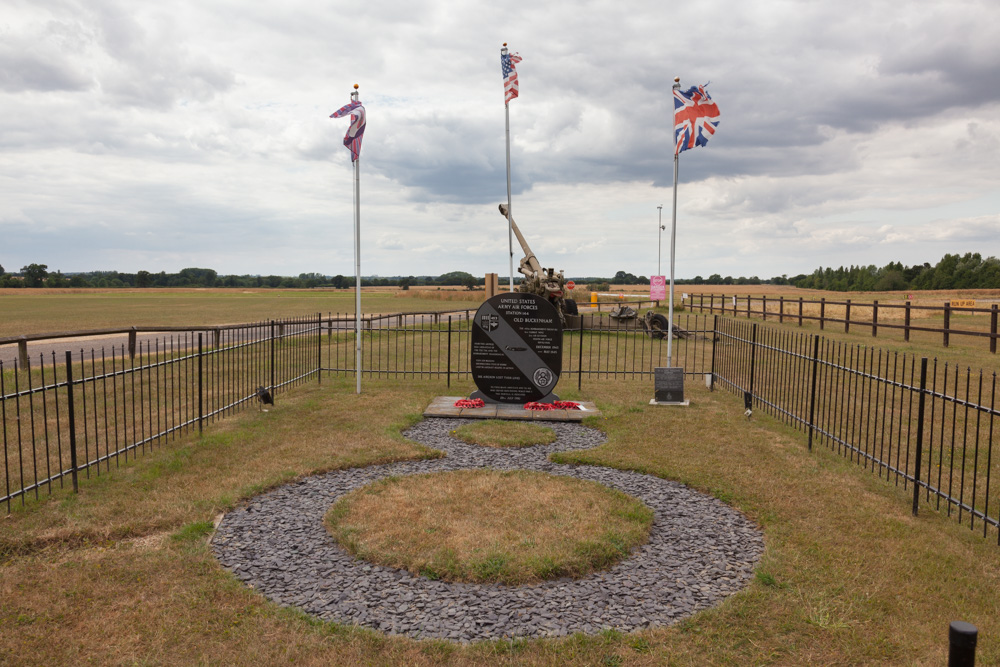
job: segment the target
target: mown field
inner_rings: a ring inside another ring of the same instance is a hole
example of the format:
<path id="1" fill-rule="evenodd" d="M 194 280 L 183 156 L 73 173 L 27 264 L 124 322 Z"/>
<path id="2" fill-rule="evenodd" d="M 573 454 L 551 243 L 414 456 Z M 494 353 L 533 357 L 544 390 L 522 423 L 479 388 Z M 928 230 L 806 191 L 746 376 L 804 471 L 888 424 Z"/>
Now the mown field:
<path id="1" fill-rule="evenodd" d="M 328 313 L 353 314 L 355 309 L 354 290 L 263 290 L 207 289 L 0 289 L 0 338 L 26 334 L 140 326 L 196 326 L 255 322 L 275 318 L 286 318 Z M 362 311 L 367 314 L 478 308 L 484 293 L 455 289 L 428 289 L 403 291 L 383 288 L 365 288 L 362 292 Z"/>
<path id="2" fill-rule="evenodd" d="M 362 629 L 318 621 L 272 603 L 240 583 L 216 563 L 208 545 L 215 517 L 263 490 L 315 472 L 435 455 L 399 435 L 435 396 L 472 390 L 425 381 L 366 381 L 361 397 L 354 394 L 353 377 L 302 386 L 282 395 L 271 413 L 248 412 L 212 425 L 204 435 L 179 438 L 138 459 L 116 463 L 106 475 L 83 480 L 79 496 L 62 489 L 0 520 L 0 663 L 9 664 L 494 664 L 870 664 L 937 665 L 946 662 L 948 622 L 961 618 L 979 626 L 979 664 L 1000 663 L 1000 547 L 932 510 L 910 515 L 909 495 L 822 447 L 808 453 L 803 436 L 762 415 L 746 421 L 738 398 L 691 383 L 689 409 L 667 409 L 648 406 L 651 389 L 643 383 L 585 382 L 581 393 L 562 387 L 563 398 L 595 400 L 604 416 L 588 423 L 608 433 L 608 443 L 593 450 L 558 456 L 560 461 L 634 469 L 679 481 L 731 503 L 763 528 L 767 549 L 751 586 L 716 607 L 671 626 L 626 635 L 610 630 L 591 636 L 459 644 L 401 639 Z"/>

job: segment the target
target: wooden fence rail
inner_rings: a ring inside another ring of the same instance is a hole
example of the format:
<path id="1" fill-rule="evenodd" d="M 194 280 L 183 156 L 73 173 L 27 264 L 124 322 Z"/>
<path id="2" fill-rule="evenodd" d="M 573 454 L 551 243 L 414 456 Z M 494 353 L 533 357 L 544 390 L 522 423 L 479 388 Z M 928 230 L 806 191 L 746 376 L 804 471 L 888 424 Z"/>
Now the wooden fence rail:
<path id="1" fill-rule="evenodd" d="M 988 307 L 976 306 L 960 300 L 944 302 L 942 306 L 930 305 L 914 305 L 909 299 L 903 303 L 881 303 L 877 300 L 869 301 L 792 298 L 759 295 L 689 294 L 683 302 L 684 306 L 696 312 L 773 320 L 783 323 L 787 320 L 802 326 L 804 321 L 817 322 L 822 331 L 829 324 L 843 325 L 845 333 L 849 333 L 852 326 L 869 328 L 873 337 L 877 337 L 880 329 L 902 330 L 904 341 L 910 341 L 911 332 L 927 332 L 941 335 L 943 347 L 949 347 L 951 335 L 988 338 L 990 352 L 995 354 L 997 350 L 998 326 L 998 305 L 994 303 Z M 952 327 L 952 315 L 981 315 L 989 322 L 981 330 Z M 914 325 L 913 319 L 942 316 L 942 326 Z"/>

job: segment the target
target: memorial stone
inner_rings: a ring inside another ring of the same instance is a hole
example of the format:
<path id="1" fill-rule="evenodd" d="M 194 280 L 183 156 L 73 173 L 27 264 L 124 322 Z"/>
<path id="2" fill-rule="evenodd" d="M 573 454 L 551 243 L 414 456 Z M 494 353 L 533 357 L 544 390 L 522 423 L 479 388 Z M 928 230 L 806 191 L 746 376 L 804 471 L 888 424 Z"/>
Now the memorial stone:
<path id="1" fill-rule="evenodd" d="M 684 393 L 684 369 L 680 367 L 656 367 L 654 371 L 654 399 L 652 403 L 685 404 Z"/>
<path id="2" fill-rule="evenodd" d="M 512 292 L 499 294 L 487 300 L 477 311 L 472 328 L 471 368 L 473 379 L 478 389 L 471 397 L 478 398 L 490 403 L 523 404 L 529 402 L 550 402 L 558 399 L 553 393 L 561 370 L 562 348 L 562 327 L 557 310 L 543 297 L 528 293 Z"/>

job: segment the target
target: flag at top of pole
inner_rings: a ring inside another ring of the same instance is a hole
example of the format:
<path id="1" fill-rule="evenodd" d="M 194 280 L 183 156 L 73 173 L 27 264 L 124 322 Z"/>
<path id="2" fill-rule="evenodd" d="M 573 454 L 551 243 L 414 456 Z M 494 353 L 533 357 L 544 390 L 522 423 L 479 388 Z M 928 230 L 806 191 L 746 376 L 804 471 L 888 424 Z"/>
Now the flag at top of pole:
<path id="1" fill-rule="evenodd" d="M 352 162 L 358 160 L 366 124 L 366 114 L 364 106 L 358 100 L 358 93 L 356 89 L 351 95 L 351 102 L 331 114 L 329 118 L 339 118 L 350 115 L 351 123 L 344 138 L 344 144 L 352 153 Z"/>
<path id="2" fill-rule="evenodd" d="M 504 84 L 505 104 L 508 104 L 512 99 L 517 98 L 519 94 L 518 77 L 515 66 L 515 64 L 521 62 L 522 58 L 517 54 L 510 54 L 505 43 L 501 51 L 501 63 L 502 75 L 504 79 Z"/>
<path id="3" fill-rule="evenodd" d="M 693 86 L 686 91 L 681 91 L 678 84 L 674 86 L 673 93 L 675 106 L 674 113 L 675 135 L 675 155 L 693 147 L 707 145 L 708 139 L 713 136 L 720 121 L 720 112 L 718 107 L 712 100 L 705 88 L 708 84 L 702 86 Z"/>

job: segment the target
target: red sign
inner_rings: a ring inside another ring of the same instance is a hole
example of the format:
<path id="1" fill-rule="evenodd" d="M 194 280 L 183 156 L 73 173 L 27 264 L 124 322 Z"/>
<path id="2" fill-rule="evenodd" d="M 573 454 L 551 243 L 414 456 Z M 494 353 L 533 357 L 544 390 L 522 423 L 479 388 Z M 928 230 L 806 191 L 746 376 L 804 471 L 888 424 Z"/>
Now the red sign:
<path id="1" fill-rule="evenodd" d="M 665 276 L 652 276 L 650 283 L 650 299 L 655 301 L 660 300 L 666 300 L 666 283 Z"/>
<path id="2" fill-rule="evenodd" d="M 571 280 L 565 283 L 565 287 L 569 290 L 573 290 L 575 286 L 575 282 Z"/>

